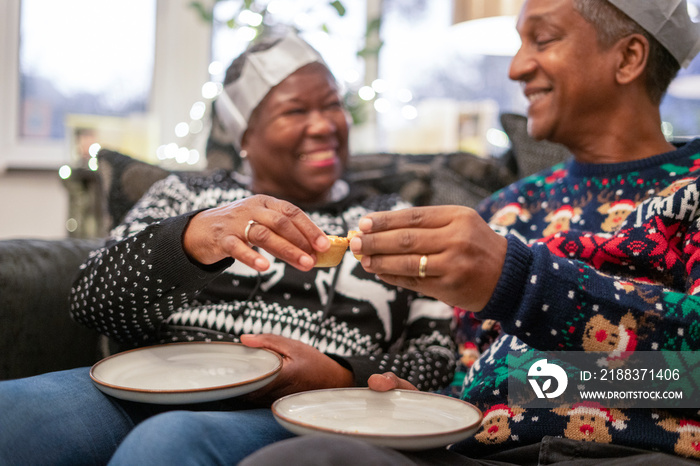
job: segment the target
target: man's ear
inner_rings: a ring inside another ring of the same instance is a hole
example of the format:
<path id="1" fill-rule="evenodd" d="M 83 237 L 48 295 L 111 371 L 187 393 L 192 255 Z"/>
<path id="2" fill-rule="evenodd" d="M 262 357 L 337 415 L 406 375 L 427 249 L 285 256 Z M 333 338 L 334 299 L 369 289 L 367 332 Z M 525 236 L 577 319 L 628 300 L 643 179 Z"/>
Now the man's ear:
<path id="1" fill-rule="evenodd" d="M 649 52 L 650 47 L 647 39 L 641 34 L 632 34 L 619 40 L 614 47 L 619 51 L 616 78 L 619 84 L 628 84 L 639 78 L 643 74 L 648 62 Z"/>

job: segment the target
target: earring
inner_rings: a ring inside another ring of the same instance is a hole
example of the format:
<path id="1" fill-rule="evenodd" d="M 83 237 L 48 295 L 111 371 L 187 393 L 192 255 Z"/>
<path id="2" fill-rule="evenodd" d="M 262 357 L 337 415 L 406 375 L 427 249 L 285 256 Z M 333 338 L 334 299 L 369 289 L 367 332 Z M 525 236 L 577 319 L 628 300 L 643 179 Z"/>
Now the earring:
<path id="1" fill-rule="evenodd" d="M 240 158 L 243 159 L 247 157 L 248 155 L 247 151 L 242 149 L 239 153 Z"/>

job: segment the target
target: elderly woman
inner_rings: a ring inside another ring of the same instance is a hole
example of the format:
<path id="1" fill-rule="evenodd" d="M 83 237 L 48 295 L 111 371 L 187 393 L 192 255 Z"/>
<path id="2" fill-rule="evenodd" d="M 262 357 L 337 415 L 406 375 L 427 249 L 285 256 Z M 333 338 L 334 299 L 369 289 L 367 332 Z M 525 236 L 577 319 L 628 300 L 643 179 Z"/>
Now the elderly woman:
<path id="1" fill-rule="evenodd" d="M 292 435 L 275 422 L 268 404 L 278 397 L 303 390 L 366 385 L 369 374 L 392 369 L 423 390 L 437 390 L 451 382 L 455 349 L 450 331 L 452 308 L 411 291 L 381 283 L 348 252 L 336 268 L 315 268 L 316 258 L 330 247 L 327 235 L 346 235 L 369 212 L 407 207 L 395 196 L 368 197 L 341 180 L 348 155 L 348 122 L 336 82 L 316 51 L 292 33 L 280 38 L 258 43 L 234 61 L 226 76 L 225 91 L 215 104 L 216 121 L 249 167 L 249 176 L 220 171 L 204 179 L 172 176 L 156 184 L 134 207 L 104 248 L 93 253 L 75 283 L 71 300 L 73 318 L 126 345 L 140 346 L 179 341 L 240 341 L 247 346 L 271 349 L 284 357 L 279 377 L 262 389 L 240 398 L 178 407 L 124 401 L 106 395 L 94 387 L 85 368 L 0 383 L 0 464 L 64 463 L 163 464 L 234 464 L 257 448 Z"/>

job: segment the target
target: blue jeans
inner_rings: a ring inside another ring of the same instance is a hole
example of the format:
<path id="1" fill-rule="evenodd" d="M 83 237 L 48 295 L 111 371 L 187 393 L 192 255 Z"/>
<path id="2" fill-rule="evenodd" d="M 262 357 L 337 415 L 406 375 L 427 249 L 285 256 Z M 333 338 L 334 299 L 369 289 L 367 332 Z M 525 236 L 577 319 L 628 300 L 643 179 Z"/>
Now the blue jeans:
<path id="1" fill-rule="evenodd" d="M 134 464 L 164 465 L 205 464 L 236 464 L 244 457 L 264 446 L 294 436 L 276 422 L 270 409 L 240 409 L 246 406 L 233 399 L 220 402 L 179 406 L 155 405 L 122 401 L 104 394 L 96 388 L 89 377 L 89 367 L 45 374 L 34 377 L 0 382 L 0 465 L 27 465 Z"/>

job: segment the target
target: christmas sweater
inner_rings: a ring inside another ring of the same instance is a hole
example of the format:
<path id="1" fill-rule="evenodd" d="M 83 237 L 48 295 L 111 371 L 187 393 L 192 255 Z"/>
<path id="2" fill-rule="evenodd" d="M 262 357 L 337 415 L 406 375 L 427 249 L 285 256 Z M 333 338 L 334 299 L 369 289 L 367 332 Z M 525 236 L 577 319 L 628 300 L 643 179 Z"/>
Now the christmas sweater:
<path id="1" fill-rule="evenodd" d="M 596 402 L 584 402 L 548 409 L 509 405 L 506 356 L 510 350 L 524 352 L 531 348 L 544 351 L 700 351 L 700 181 L 700 140 L 694 140 L 673 151 L 642 160 L 613 164 L 585 164 L 569 161 L 520 181 L 494 194 L 479 206 L 479 213 L 508 240 L 508 251 L 503 271 L 491 300 L 477 317 L 499 321 L 503 332 L 469 369 L 462 387 L 461 398 L 477 405 L 484 414 L 483 424 L 474 437 L 451 446 L 466 456 L 476 457 L 540 441 L 544 435 L 610 443 L 700 458 L 700 413 L 697 409 L 675 410 L 641 409 L 608 409 Z"/>
<path id="2" fill-rule="evenodd" d="M 220 171 L 206 177 L 185 177 L 173 175 L 155 184 L 131 210 L 122 224 L 114 229 L 105 247 L 90 254 L 72 288 L 71 315 L 77 321 L 129 346 L 140 346 L 183 341 L 238 341 L 241 334 L 271 333 L 291 338 L 311 345 L 353 371 L 356 384 L 365 387 L 370 374 L 392 370 L 424 390 L 436 390 L 450 383 L 454 371 L 456 350 L 451 331 L 453 311 L 449 306 L 411 291 L 385 284 L 364 270 L 349 250 L 338 267 L 332 268 L 315 268 L 308 272 L 300 271 L 264 251 L 258 251 L 270 261 L 270 268 L 261 274 L 230 258 L 208 266 L 190 261 L 182 248 L 182 236 L 189 220 L 199 211 L 243 199 L 252 195 L 238 175 Z M 356 228 L 360 217 L 372 211 L 404 208 L 409 206 L 396 196 L 366 196 L 347 190 L 338 201 L 305 212 L 328 235 L 344 235 Z"/>

